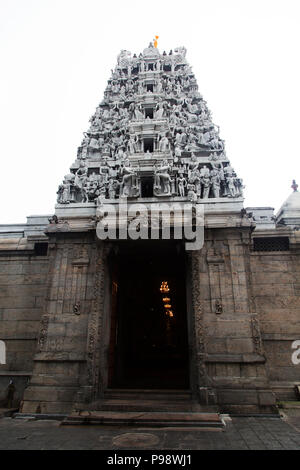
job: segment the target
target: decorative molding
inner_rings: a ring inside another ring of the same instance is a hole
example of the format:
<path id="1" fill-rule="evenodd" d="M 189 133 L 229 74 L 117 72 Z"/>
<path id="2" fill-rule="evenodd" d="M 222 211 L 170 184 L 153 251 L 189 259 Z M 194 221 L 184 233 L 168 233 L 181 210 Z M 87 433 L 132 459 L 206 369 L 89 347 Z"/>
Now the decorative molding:
<path id="1" fill-rule="evenodd" d="M 101 349 L 101 344 L 103 332 L 104 296 L 104 285 L 105 263 L 106 257 L 108 253 L 102 244 L 97 244 L 95 248 L 95 274 L 94 276 L 95 280 L 93 289 L 94 291 L 92 307 L 88 327 L 87 361 L 88 379 L 88 385 L 92 387 L 92 394 L 91 399 L 96 399 L 98 395 L 100 386 L 100 371 Z"/>
<path id="2" fill-rule="evenodd" d="M 259 323 L 257 317 L 257 315 L 252 315 L 251 318 L 251 323 L 252 337 L 254 346 L 254 350 L 256 354 L 258 354 L 262 356 L 264 356 L 264 352 L 262 342 L 261 333 Z"/>
<path id="3" fill-rule="evenodd" d="M 190 254 L 191 264 L 192 293 L 192 300 L 194 320 L 195 330 L 195 349 L 197 369 L 198 380 L 197 381 L 199 388 L 206 385 L 207 377 L 206 369 L 204 361 L 205 347 L 205 332 L 203 322 L 203 309 L 201 303 L 200 287 L 199 266 L 199 252 L 194 252 Z"/>
<path id="4" fill-rule="evenodd" d="M 39 352 L 43 351 L 47 338 L 47 334 L 49 321 L 49 317 L 46 313 L 44 316 L 43 314 L 41 321 L 41 326 L 38 341 L 38 350 Z"/>

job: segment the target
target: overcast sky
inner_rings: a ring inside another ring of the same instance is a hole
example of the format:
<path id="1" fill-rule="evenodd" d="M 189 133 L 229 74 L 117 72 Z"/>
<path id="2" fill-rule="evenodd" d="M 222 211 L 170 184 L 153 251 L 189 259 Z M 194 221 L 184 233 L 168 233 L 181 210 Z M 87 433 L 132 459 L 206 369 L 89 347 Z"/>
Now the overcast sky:
<path id="1" fill-rule="evenodd" d="M 159 48 L 161 52 L 183 45 L 187 48 L 187 59 L 192 66 L 198 82 L 200 92 L 207 102 L 215 123 L 220 126 L 220 137 L 225 140 L 227 155 L 245 185 L 245 206 L 272 206 L 277 210 L 290 193 L 292 179 L 300 180 L 299 146 L 300 74 L 299 48 L 300 44 L 300 0 L 136 0 L 0 0 L 0 61 L 1 203 L 0 223 L 25 223 L 27 214 L 54 214 L 57 187 L 75 159 L 84 132 L 88 129 L 89 119 L 100 101 L 120 49 L 125 49 L 138 53 L 146 47 L 155 35 L 159 35 Z"/>

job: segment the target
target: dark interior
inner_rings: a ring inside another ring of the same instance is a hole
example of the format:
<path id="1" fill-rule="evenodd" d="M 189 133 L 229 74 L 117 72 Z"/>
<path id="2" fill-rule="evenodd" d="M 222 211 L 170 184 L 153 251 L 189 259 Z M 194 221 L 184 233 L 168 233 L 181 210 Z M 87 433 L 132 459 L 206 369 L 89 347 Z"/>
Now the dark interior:
<path id="1" fill-rule="evenodd" d="M 149 152 L 153 153 L 154 149 L 154 139 L 152 138 L 145 138 L 144 141 L 144 152 L 150 151 Z"/>
<path id="2" fill-rule="evenodd" d="M 141 196 L 144 197 L 153 197 L 153 183 L 154 185 L 153 177 L 142 177 L 141 180 Z"/>
<path id="3" fill-rule="evenodd" d="M 185 260 L 182 245 L 171 241 L 149 241 L 120 242 L 118 252 L 111 260 L 113 268 L 112 285 L 113 298 L 112 305 L 111 337 L 110 350 L 110 387 L 127 388 L 170 389 L 189 389 L 188 351 L 185 285 Z M 160 288 L 170 290 L 162 293 Z"/>
<path id="4" fill-rule="evenodd" d="M 146 118 L 150 117 L 148 118 L 153 119 L 153 108 L 145 108 L 145 116 Z"/>

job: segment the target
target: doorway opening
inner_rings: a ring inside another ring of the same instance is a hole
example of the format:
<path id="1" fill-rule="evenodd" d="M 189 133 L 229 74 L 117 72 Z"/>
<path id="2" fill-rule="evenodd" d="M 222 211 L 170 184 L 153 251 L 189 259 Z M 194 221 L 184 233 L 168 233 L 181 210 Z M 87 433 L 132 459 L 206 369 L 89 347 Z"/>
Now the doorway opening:
<path id="1" fill-rule="evenodd" d="M 154 182 L 153 181 L 153 177 L 142 177 L 141 180 L 141 197 L 153 197 L 153 186 Z"/>
<path id="2" fill-rule="evenodd" d="M 148 118 L 153 119 L 154 112 L 153 114 L 153 108 L 146 108 L 145 111 L 145 118 Z"/>
<path id="3" fill-rule="evenodd" d="M 154 149 L 154 139 L 152 138 L 144 138 L 144 150 L 145 154 L 147 152 L 153 153 Z"/>
<path id="4" fill-rule="evenodd" d="M 144 389 L 189 389 L 189 363 L 185 282 L 185 257 L 183 245 L 174 241 L 146 241 L 126 241 L 118 244 L 118 252 L 110 261 L 113 274 L 112 279 L 112 303 L 109 365 L 109 374 L 108 387 L 113 388 Z"/>
<path id="5" fill-rule="evenodd" d="M 152 84 L 146 84 L 146 88 L 147 92 L 153 92 L 153 89 L 154 85 Z"/>

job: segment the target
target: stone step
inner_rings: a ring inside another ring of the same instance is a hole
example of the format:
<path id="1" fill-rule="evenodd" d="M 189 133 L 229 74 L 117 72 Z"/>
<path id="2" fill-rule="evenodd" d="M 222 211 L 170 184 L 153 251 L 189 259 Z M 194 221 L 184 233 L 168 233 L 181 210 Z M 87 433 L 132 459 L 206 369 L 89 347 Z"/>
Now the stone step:
<path id="1" fill-rule="evenodd" d="M 217 428 L 223 428 L 225 425 L 223 421 L 218 413 L 180 412 L 145 412 L 141 413 L 137 412 L 123 412 L 101 411 L 83 411 L 81 412 L 74 412 L 64 419 L 61 424 L 65 425 L 133 425 L 155 427 L 194 427 Z"/>
<path id="2" fill-rule="evenodd" d="M 160 390 L 150 389 L 107 389 L 104 394 L 104 398 L 111 399 L 121 399 L 144 400 L 158 400 L 156 399 L 169 401 L 172 400 L 176 400 L 176 401 L 189 399 L 190 401 L 192 395 L 190 391 L 176 390 L 166 390 L 158 389 Z"/>
<path id="3" fill-rule="evenodd" d="M 5 417 L 10 417 L 19 410 L 17 409 L 19 408 L 0 408 L 0 418 Z"/>
<path id="4" fill-rule="evenodd" d="M 196 411 L 204 411 L 198 403 L 194 403 L 190 400 L 175 400 L 167 401 L 148 399 L 143 400 L 131 399 L 105 399 L 103 400 L 99 400 L 88 405 L 83 409 L 94 411 L 135 411 L 139 412 L 146 411 L 154 411 L 152 412 L 161 411 L 175 411 L 173 412 L 179 411 L 183 412 Z M 204 408 L 207 410 L 207 407 Z"/>

